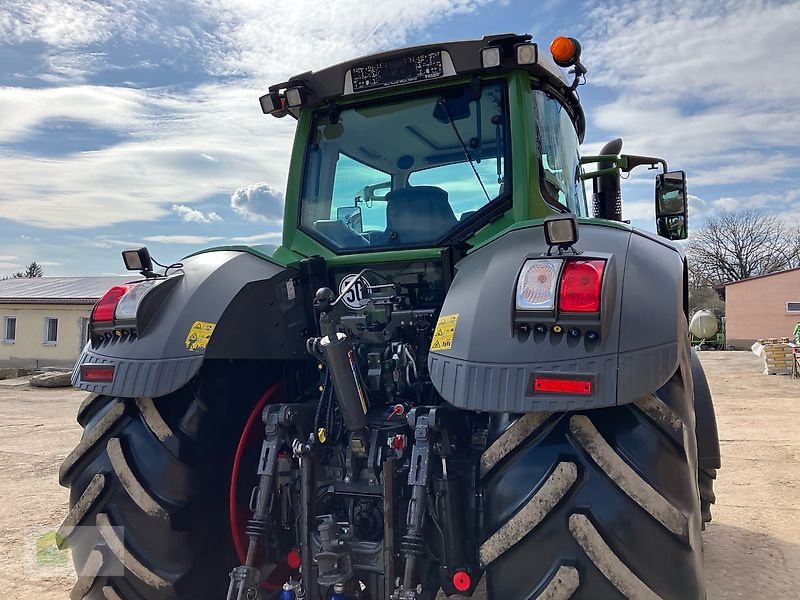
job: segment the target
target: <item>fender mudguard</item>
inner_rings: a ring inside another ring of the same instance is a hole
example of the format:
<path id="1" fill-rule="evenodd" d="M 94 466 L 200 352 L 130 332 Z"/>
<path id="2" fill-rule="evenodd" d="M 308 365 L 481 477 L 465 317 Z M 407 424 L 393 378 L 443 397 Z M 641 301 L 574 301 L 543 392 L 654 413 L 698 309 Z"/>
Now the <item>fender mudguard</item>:
<path id="1" fill-rule="evenodd" d="M 628 404 L 660 388 L 678 370 L 681 344 L 688 345 L 686 317 L 684 310 L 684 258 L 674 245 L 652 235 L 630 228 L 581 220 L 576 248 L 580 255 L 549 256 L 541 223 L 511 230 L 462 259 L 446 296 L 428 360 L 432 382 L 444 399 L 459 408 L 492 412 L 515 412 L 579 410 Z M 534 258 L 605 259 L 600 316 L 528 313 L 515 310 L 516 283 L 525 260 Z M 592 380 L 591 393 L 577 394 L 535 390 L 534 378 L 540 376 Z M 578 337 L 567 334 L 571 328 L 579 332 Z M 437 348 L 437 338 L 446 346 Z"/>
<path id="2" fill-rule="evenodd" d="M 691 364 L 694 394 L 694 406 L 696 422 L 696 431 L 698 454 L 698 466 L 702 469 L 719 469 L 721 465 L 719 438 L 712 396 L 702 364 L 696 351 L 692 348 Z"/>
<path id="3" fill-rule="evenodd" d="M 137 322 L 143 326 L 132 335 L 114 335 L 88 342 L 77 362 L 72 377 L 72 384 L 81 389 L 99 394 L 123 397 L 163 396 L 179 389 L 194 377 L 206 358 L 292 359 L 304 356 L 306 326 L 302 290 L 299 285 L 299 272 L 244 251 L 222 250 L 198 254 L 184 259 L 182 273 L 171 282 L 166 293 L 150 293 L 143 298 L 137 313 Z M 81 381 L 80 366 L 88 362 L 115 366 L 114 378 L 110 384 Z"/>

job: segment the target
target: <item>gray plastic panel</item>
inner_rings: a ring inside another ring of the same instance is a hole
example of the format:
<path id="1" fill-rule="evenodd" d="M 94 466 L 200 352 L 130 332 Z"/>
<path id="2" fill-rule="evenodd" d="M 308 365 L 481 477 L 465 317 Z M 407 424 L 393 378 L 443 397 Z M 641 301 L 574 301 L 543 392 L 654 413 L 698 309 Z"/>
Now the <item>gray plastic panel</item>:
<path id="1" fill-rule="evenodd" d="M 678 358 L 678 343 L 676 342 L 652 348 L 637 350 L 619 354 L 617 404 L 623 404 L 630 403 L 648 394 L 661 387 L 671 376 L 677 368 Z"/>
<path id="2" fill-rule="evenodd" d="M 617 358 L 615 354 L 599 356 L 584 360 L 534 363 L 522 366 L 479 363 L 446 357 L 431 353 L 429 360 L 430 375 L 435 387 L 445 399 L 458 398 L 457 407 L 480 411 L 495 411 L 516 413 L 535 411 L 556 411 L 579 410 L 612 406 L 616 404 L 616 376 Z M 533 374 L 559 373 L 592 374 L 595 379 L 595 393 L 590 396 L 542 394 L 525 394 Z"/>
<path id="3" fill-rule="evenodd" d="M 203 355 L 174 359 L 148 360 L 129 360 L 105 357 L 96 353 L 86 347 L 77 362 L 72 377 L 72 385 L 93 393 L 120 397 L 163 396 L 181 387 L 197 373 L 203 361 Z M 89 383 L 80 381 L 80 365 L 89 363 L 96 364 L 111 364 L 115 366 L 115 375 L 112 383 Z"/>

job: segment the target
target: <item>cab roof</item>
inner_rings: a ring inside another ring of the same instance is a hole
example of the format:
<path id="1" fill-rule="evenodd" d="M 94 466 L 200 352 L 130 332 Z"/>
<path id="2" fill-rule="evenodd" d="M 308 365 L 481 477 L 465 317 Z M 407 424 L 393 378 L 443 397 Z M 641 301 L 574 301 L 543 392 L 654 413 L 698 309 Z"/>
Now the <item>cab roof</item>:
<path id="1" fill-rule="evenodd" d="M 361 57 L 334 65 L 316 72 L 307 72 L 291 77 L 288 81 L 271 86 L 268 91 L 274 93 L 293 88 L 303 88 L 303 106 L 321 105 L 341 97 L 356 98 L 363 94 L 379 90 L 473 74 L 501 73 L 521 68 L 545 80 L 560 93 L 576 115 L 576 124 L 581 140 L 585 129 L 585 119 L 578 97 L 563 70 L 558 67 L 547 49 L 540 49 L 537 44 L 532 44 L 532 35 L 509 34 L 487 35 L 481 39 L 438 43 L 409 47 Z M 535 52 L 535 62 L 520 65 L 516 60 L 516 47 L 522 44 L 532 45 Z M 500 48 L 500 64 L 494 67 L 483 67 L 481 50 L 494 47 Z M 424 67 L 418 67 L 419 74 L 408 73 L 409 63 L 423 64 L 432 56 L 439 74 L 430 75 L 424 72 Z M 295 107 L 290 107 L 289 111 L 297 117 Z M 353 81 L 367 81 L 366 85 L 359 85 Z"/>

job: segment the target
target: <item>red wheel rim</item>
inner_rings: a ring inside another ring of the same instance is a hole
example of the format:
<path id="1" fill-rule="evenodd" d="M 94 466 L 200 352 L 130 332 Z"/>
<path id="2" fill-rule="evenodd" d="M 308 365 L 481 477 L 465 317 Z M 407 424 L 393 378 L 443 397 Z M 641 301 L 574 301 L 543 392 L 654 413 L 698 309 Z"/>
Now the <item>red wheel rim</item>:
<path id="1" fill-rule="evenodd" d="M 252 410 L 245 425 L 238 443 L 233 463 L 229 488 L 229 515 L 232 538 L 239 561 L 244 564 L 249 540 L 245 532 L 245 528 L 249 516 L 249 510 L 245 512 L 237 502 L 237 491 L 242 459 L 246 451 L 254 445 L 260 445 L 263 439 L 262 411 L 267 404 L 279 401 L 282 397 L 283 387 L 282 382 L 278 382 L 270 387 L 258 401 Z M 287 574 L 295 570 L 284 563 L 279 564 L 262 587 L 273 589 L 281 584 L 273 581 L 273 574 L 280 578 L 283 571 Z"/>

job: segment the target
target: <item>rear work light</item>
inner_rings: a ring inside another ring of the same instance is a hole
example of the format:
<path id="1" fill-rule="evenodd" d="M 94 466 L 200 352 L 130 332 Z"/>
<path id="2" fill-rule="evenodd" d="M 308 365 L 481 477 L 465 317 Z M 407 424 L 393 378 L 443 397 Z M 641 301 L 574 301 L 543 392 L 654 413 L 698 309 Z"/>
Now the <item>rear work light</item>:
<path id="1" fill-rule="evenodd" d="M 600 311 L 602 282 L 605 265 L 605 260 L 571 260 L 566 262 L 561 280 L 558 309 L 562 312 L 595 313 Z"/>
<path id="2" fill-rule="evenodd" d="M 116 285 L 110 289 L 106 293 L 97 303 L 92 310 L 91 319 L 92 322 L 109 322 L 113 321 L 117 304 L 122 297 L 132 286 L 132 284 Z"/>
<path id="3" fill-rule="evenodd" d="M 592 395 L 592 381 L 580 379 L 561 379 L 550 377 L 534 377 L 534 392 L 557 393 L 576 395 Z"/>
<path id="4" fill-rule="evenodd" d="M 80 377 L 81 381 L 96 383 L 109 383 L 113 382 L 115 368 L 113 365 L 91 364 L 82 364 L 80 367 Z"/>

